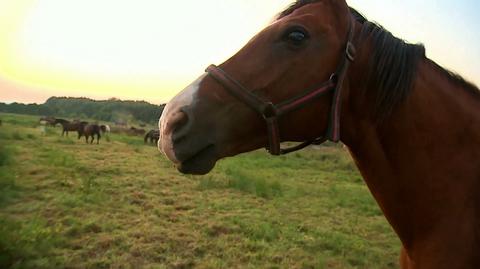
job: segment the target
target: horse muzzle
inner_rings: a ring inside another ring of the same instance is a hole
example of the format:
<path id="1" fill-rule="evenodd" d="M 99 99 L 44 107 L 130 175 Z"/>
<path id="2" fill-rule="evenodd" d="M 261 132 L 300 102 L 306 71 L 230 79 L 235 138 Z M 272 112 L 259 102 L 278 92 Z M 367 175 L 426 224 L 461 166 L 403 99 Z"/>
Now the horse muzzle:
<path id="1" fill-rule="evenodd" d="M 202 125 L 195 119 L 194 115 L 202 115 L 202 113 L 193 113 L 195 100 L 197 96 L 199 87 L 205 75 L 203 75 L 186 88 L 171 100 L 166 106 L 159 121 L 160 133 L 160 141 L 158 145 L 159 149 L 163 152 L 170 161 L 172 161 L 180 172 L 188 174 L 205 174 L 212 170 L 217 160 L 217 151 L 214 141 L 206 131 L 209 128 L 202 128 Z"/>

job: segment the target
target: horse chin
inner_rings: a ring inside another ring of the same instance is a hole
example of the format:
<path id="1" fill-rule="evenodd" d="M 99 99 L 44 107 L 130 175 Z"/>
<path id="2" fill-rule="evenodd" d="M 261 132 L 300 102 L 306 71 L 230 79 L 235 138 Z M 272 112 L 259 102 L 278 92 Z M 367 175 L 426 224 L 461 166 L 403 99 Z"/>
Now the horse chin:
<path id="1" fill-rule="evenodd" d="M 216 153 L 214 145 L 210 145 L 188 159 L 176 165 L 179 172 L 186 174 L 200 175 L 204 175 L 210 172 L 214 167 L 216 163 L 217 159 Z"/>

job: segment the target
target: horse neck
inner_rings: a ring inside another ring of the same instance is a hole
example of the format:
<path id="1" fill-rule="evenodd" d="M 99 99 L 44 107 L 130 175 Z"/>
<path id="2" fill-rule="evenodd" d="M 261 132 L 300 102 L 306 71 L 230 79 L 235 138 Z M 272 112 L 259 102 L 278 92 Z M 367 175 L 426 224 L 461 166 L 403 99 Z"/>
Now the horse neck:
<path id="1" fill-rule="evenodd" d="M 430 60 L 424 59 L 419 64 L 418 72 L 411 93 L 403 103 L 399 105 L 387 119 L 380 123 L 376 121 L 371 110 L 373 98 L 370 91 L 364 95 L 354 94 L 362 91 L 362 83 L 360 67 L 363 63 L 359 61 L 352 67 L 350 85 L 357 85 L 348 90 L 342 112 L 342 140 L 347 146 L 373 196 L 407 249 L 418 243 L 421 237 L 426 237 L 438 223 L 446 223 L 443 219 L 447 217 L 457 221 L 466 218 L 468 212 L 459 207 L 472 204 L 472 210 L 480 207 L 479 199 L 469 199 L 479 187 L 477 180 L 480 176 L 479 166 L 480 154 L 476 146 L 480 146 L 480 98 L 474 96 L 437 69 Z"/>
<path id="2" fill-rule="evenodd" d="M 57 119 L 56 122 L 56 123 L 60 123 L 62 125 L 69 124 L 70 122 L 66 120 L 61 119 Z"/>

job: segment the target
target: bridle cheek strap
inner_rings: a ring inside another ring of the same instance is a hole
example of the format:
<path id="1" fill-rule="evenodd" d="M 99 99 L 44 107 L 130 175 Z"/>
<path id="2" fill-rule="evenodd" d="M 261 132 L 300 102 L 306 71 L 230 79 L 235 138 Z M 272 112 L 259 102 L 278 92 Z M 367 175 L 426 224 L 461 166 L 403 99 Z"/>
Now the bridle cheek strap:
<path id="1" fill-rule="evenodd" d="M 351 21 L 344 57 L 342 57 L 341 63 L 334 74 L 332 74 L 329 80 L 314 88 L 300 95 L 275 105 L 271 102 L 265 101 L 256 95 L 250 90 L 243 85 L 220 68 L 214 65 L 210 65 L 206 70 L 208 74 L 232 95 L 246 104 L 258 113 L 261 114 L 266 122 L 269 142 L 267 150 L 273 155 L 282 155 L 302 149 L 312 144 L 320 144 L 328 140 L 335 142 L 340 141 L 340 124 L 341 96 L 343 85 L 350 62 L 354 62 L 355 53 L 355 49 L 352 43 L 353 35 L 353 21 Z M 332 104 L 329 117 L 328 128 L 325 135 L 311 140 L 306 141 L 296 146 L 285 149 L 280 148 L 281 139 L 278 125 L 279 117 L 297 109 L 333 90 Z"/>
<path id="2" fill-rule="evenodd" d="M 349 40 L 347 43 L 345 50 L 345 57 L 342 64 L 339 69 L 335 74 L 338 75 L 336 84 L 333 95 L 328 128 L 327 131 L 327 136 L 329 140 L 336 143 L 340 141 L 340 121 L 341 103 L 341 99 L 343 88 L 343 86 L 350 64 L 354 61 L 356 52 L 355 48 L 351 40 L 353 38 L 352 34 L 352 30 L 350 30 L 349 35 Z"/>

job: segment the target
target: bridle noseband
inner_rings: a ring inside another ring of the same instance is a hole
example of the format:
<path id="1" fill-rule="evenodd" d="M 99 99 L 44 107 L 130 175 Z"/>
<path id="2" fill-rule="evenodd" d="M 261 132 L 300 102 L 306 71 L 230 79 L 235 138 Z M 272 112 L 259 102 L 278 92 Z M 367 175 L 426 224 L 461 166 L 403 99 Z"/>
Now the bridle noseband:
<path id="1" fill-rule="evenodd" d="M 329 80 L 300 95 L 285 101 L 278 104 L 274 104 L 263 100 L 232 77 L 220 68 L 214 65 L 210 65 L 206 70 L 209 75 L 225 88 L 228 92 L 263 116 L 267 124 L 269 143 L 267 150 L 273 155 L 281 155 L 293 152 L 304 148 L 312 144 L 318 145 L 328 140 L 335 142 L 340 141 L 340 114 L 341 102 L 340 102 L 343 83 L 350 63 L 354 61 L 356 51 L 352 42 L 353 38 L 354 21 L 350 18 L 350 25 L 344 55 L 335 72 L 331 75 Z M 331 91 L 333 90 L 332 104 L 329 117 L 328 129 L 325 135 L 311 140 L 306 141 L 294 147 L 285 149 L 281 149 L 280 145 L 281 141 L 278 124 L 278 118 L 283 115 L 299 108 L 305 104 Z"/>

